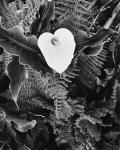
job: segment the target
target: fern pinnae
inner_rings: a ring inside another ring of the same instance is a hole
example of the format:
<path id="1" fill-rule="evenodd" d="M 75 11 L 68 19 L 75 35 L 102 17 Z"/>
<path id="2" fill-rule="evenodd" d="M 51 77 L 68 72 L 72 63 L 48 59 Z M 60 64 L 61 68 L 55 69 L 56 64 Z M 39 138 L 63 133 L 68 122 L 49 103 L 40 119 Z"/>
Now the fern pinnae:
<path id="1" fill-rule="evenodd" d="M 105 63 L 101 61 L 94 57 L 95 58 L 91 58 L 92 61 L 90 62 L 94 63 L 92 64 L 96 66 L 97 69 L 98 67 L 101 68 L 102 68 L 102 67 L 104 64 Z"/>
<path id="2" fill-rule="evenodd" d="M 32 99 L 28 99 L 26 102 L 27 107 L 26 107 L 25 111 L 28 111 L 28 107 L 30 111 L 38 110 L 39 111 L 43 109 L 49 110 L 50 112 L 54 112 L 54 105 L 51 105 L 53 104 L 47 101 L 45 101 L 45 98 L 38 96 L 34 98 L 34 96 Z M 29 104 L 29 108 L 28 106 Z"/>
<path id="3" fill-rule="evenodd" d="M 79 71 L 77 75 L 78 75 L 78 76 L 81 80 L 86 85 L 90 88 L 94 88 L 96 84 L 96 76 L 102 75 L 101 74 L 101 70 L 105 62 L 106 62 L 107 52 L 106 53 L 102 53 L 102 52 L 97 56 L 90 56 L 92 57 L 87 56 L 82 53 L 75 57 L 75 59 L 73 61 L 74 65 L 75 63 L 74 67 L 76 66 L 80 69 L 78 69 Z M 87 82 L 89 83 L 91 84 L 87 84 Z"/>
<path id="4" fill-rule="evenodd" d="M 18 96 L 18 104 L 20 107 L 21 111 L 26 111 L 30 110 L 28 111 L 34 111 L 32 110 L 38 109 L 38 110 L 42 108 L 45 109 L 53 111 L 53 109 L 54 105 L 49 101 L 47 100 L 49 99 L 46 99 L 50 97 L 44 95 L 46 94 L 43 92 L 45 88 L 44 78 L 42 81 L 42 77 L 40 78 L 40 74 L 41 76 L 40 72 L 36 78 L 33 74 L 32 78 L 28 78 L 22 85 Z M 39 77 L 40 79 L 38 79 Z"/>
<path id="5" fill-rule="evenodd" d="M 1 100 L 1 102 L 3 98 L 4 102 L 0 104 L 1 108 L 5 109 L 7 112 L 18 112 L 19 111 L 12 99 L 12 92 L 11 94 L 10 90 L 6 90 L 6 91 L 1 94 L 0 93 Z M 5 100 L 6 100 L 6 101 L 5 102 Z"/>
<path id="6" fill-rule="evenodd" d="M 6 71 L 7 65 L 13 60 L 11 55 L 7 53 L 7 52 L 3 50 L 3 54 L 1 55 L 0 56 L 0 60 L 1 58 L 0 63 L 2 63 L 3 64 L 5 68 L 4 67 L 5 70 L 3 71 Z"/>
<path id="7" fill-rule="evenodd" d="M 78 1 L 78 3 L 82 2 L 87 5 L 89 6 L 87 7 L 92 7 L 94 3 L 94 1 L 92 2 L 85 0 L 82 0 Z"/>
<path id="8" fill-rule="evenodd" d="M 73 69 L 69 70 L 71 69 L 69 69 L 65 72 L 64 72 L 60 78 L 60 80 L 63 76 L 63 80 L 65 78 L 70 78 L 71 79 L 75 77 L 76 76 L 77 76 L 76 72 L 75 74 Z"/>
<path id="9" fill-rule="evenodd" d="M 60 80 L 64 80 L 65 82 L 70 83 L 73 81 L 69 80 L 71 79 L 65 78 L 61 76 L 60 79 Z"/>
<path id="10" fill-rule="evenodd" d="M 59 79 L 59 84 L 61 84 L 66 88 L 68 88 L 70 84 L 72 81 L 71 80 L 78 76 L 79 69 L 74 68 L 76 67 L 70 67 L 72 68 L 68 68 L 64 73 L 63 72 Z"/>
<path id="11" fill-rule="evenodd" d="M 42 1 L 40 0 L 27 0 L 26 3 L 27 8 L 27 12 L 24 18 L 23 19 L 22 24 L 21 24 L 23 27 L 25 31 L 25 33 L 30 32 L 30 26 L 35 18 L 36 18 L 36 14 L 39 10 L 40 6 L 42 3 Z"/>
<path id="12" fill-rule="evenodd" d="M 56 0 L 55 3 L 55 14 L 57 14 L 63 15 L 66 11 L 65 10 L 69 11 L 71 9 L 70 6 L 69 4 L 68 6 L 68 0 L 67 1 L 61 0 L 60 1 Z M 64 13 L 61 14 L 61 9 L 63 9 L 62 12 Z"/>
<path id="13" fill-rule="evenodd" d="M 109 53 L 105 51 L 104 48 L 103 48 L 101 53 L 97 56 L 95 57 L 104 62 L 105 61 L 108 54 Z"/>
<path id="14" fill-rule="evenodd" d="M 84 113 L 85 109 L 84 111 L 84 105 L 80 104 L 80 99 L 82 100 L 82 98 L 79 99 L 73 99 L 69 98 L 66 100 L 67 102 L 71 107 L 73 109 L 74 113 L 79 115 Z"/>
<path id="15" fill-rule="evenodd" d="M 86 15 L 90 16 L 89 17 L 91 16 L 93 18 L 90 11 L 91 11 L 91 7 L 93 6 L 90 6 L 91 4 L 88 6 L 88 2 L 87 5 L 86 4 L 84 1 L 83 4 L 78 1 L 64 1 L 66 2 L 61 1 L 61 6 L 59 6 L 59 2 L 57 2 L 59 1 L 55 2 L 55 12 L 57 15 L 56 8 L 61 8 L 63 4 L 64 7 L 65 5 L 64 12 L 59 16 L 65 16 L 63 17 L 64 19 L 62 20 L 67 20 L 65 21 L 61 21 L 63 22 L 62 25 L 65 26 L 66 26 L 66 23 L 67 23 L 67 27 L 70 28 L 72 28 L 72 30 L 75 30 L 76 26 L 77 28 L 77 29 L 81 27 L 79 26 L 84 26 L 85 28 L 87 31 L 87 27 L 91 25 L 91 21 L 90 23 L 87 18 L 83 16 Z M 70 18 L 72 17 L 73 18 L 71 22 L 72 22 L 70 26 L 69 23 L 66 22 L 66 21 L 71 20 Z M 61 17 L 61 19 L 57 22 L 61 24 L 60 22 L 61 22 L 60 20 L 62 19 Z M 66 12 L 67 10 L 67 14 L 65 14 Z M 75 25 L 74 26 L 74 27 L 71 26 Z M 85 25 L 87 26 L 85 27 L 84 25 Z M 84 7 L 86 6 L 87 6 L 88 7 Z M 80 23 L 81 21 L 81 25 Z M 89 19 L 90 21 L 90 18 Z"/>
<path id="16" fill-rule="evenodd" d="M 89 71 L 87 72 L 90 72 L 96 75 L 99 75 L 100 73 L 100 68 L 97 67 L 99 66 L 94 66 L 94 64 L 93 64 L 91 59 L 89 58 L 91 57 L 88 57 L 88 61 L 86 57 L 88 56 L 82 56 L 84 57 L 81 56 L 80 62 L 80 66 L 85 66 L 85 69 Z"/>
<path id="17" fill-rule="evenodd" d="M 66 88 L 66 89 L 70 86 L 68 85 L 69 81 L 67 80 L 66 82 L 66 78 L 63 77 L 62 79 L 60 76 L 59 84 Z M 68 82 L 67 83 L 67 81 L 68 81 Z"/>
<path id="18" fill-rule="evenodd" d="M 102 51 L 99 55 L 94 57 L 94 56 L 89 57 L 90 61 L 91 61 L 92 65 L 96 65 L 97 67 L 102 68 L 102 67 L 106 61 L 106 60 L 108 53 L 102 53 Z M 104 50 L 105 49 L 101 50 L 104 51 Z"/>
<path id="19" fill-rule="evenodd" d="M 0 2 L 4 4 L 0 4 L 1 5 L 0 9 L 0 13 L 2 17 L 2 23 L 3 27 L 8 28 L 14 27 L 15 26 L 19 24 L 20 20 L 18 16 L 17 15 L 16 11 L 7 5 L 5 1 L 4 0 L 0 0 L 2 1 Z"/>
<path id="20" fill-rule="evenodd" d="M 106 60 L 106 56 L 101 54 L 101 55 L 96 57 L 96 62 L 98 59 L 99 63 L 100 64 L 101 64 L 105 62 Z"/>
<path id="21" fill-rule="evenodd" d="M 100 132 L 93 123 L 92 123 L 85 119 L 86 120 L 83 119 L 81 120 L 77 120 L 76 124 L 76 128 L 80 129 L 80 131 L 86 138 L 90 138 L 94 139 L 94 137 L 96 141 L 100 141 L 101 137 L 101 133 Z"/>
<path id="22" fill-rule="evenodd" d="M 74 62 L 76 62 L 75 65 L 74 63 L 74 68 L 78 67 L 77 68 L 77 73 L 76 74 L 80 81 L 82 82 L 88 87 L 93 89 L 95 87 L 96 83 L 96 78 L 95 74 L 91 72 L 89 66 L 87 70 L 86 68 L 88 60 L 85 58 L 84 62 L 81 58 L 80 61 L 79 66 L 78 63 L 77 64 L 76 59 L 75 57 Z"/>
<path id="23" fill-rule="evenodd" d="M 112 87 L 112 93 L 111 97 L 107 100 L 106 98 L 106 105 L 108 108 L 109 113 L 112 114 L 116 106 L 117 102 L 117 92 L 118 80 L 115 80 Z"/>
<path id="24" fill-rule="evenodd" d="M 66 118 L 68 117 L 64 116 L 65 115 L 68 113 L 69 116 L 69 110 L 71 110 L 70 106 L 65 102 L 66 97 L 67 99 L 67 94 L 68 92 L 64 86 L 60 85 L 59 81 L 56 77 L 55 79 L 51 74 L 46 74 L 45 77 L 40 76 L 42 77 L 40 78 L 41 80 L 42 85 L 40 86 L 42 86 L 41 89 L 42 90 L 44 91 L 43 94 L 50 99 L 52 99 L 55 104 L 55 113 L 58 118 L 62 117 L 62 116 Z M 45 83 L 44 81 L 44 77 L 46 81 Z"/>
<path id="25" fill-rule="evenodd" d="M 94 57 L 95 58 L 90 58 L 91 62 L 92 66 L 93 65 L 97 68 L 102 68 L 102 67 L 104 64 L 105 63 L 101 61 Z"/>
<path id="26" fill-rule="evenodd" d="M 56 140 L 59 144 L 66 143 L 70 145 L 75 143 L 75 139 L 73 130 L 72 126 L 73 127 L 73 125 L 71 125 L 69 121 L 64 122 L 63 123 L 61 122 L 57 122 L 57 123 L 54 130 L 55 133 L 58 133 L 58 136 Z"/>
<path id="27" fill-rule="evenodd" d="M 84 72 L 86 72 L 90 75 L 92 76 L 96 76 L 97 74 L 97 77 L 100 73 L 100 70 L 99 72 L 95 71 L 98 69 L 94 70 L 88 66 L 86 64 L 85 67 L 81 68 L 83 67 L 80 68 L 87 71 Z"/>

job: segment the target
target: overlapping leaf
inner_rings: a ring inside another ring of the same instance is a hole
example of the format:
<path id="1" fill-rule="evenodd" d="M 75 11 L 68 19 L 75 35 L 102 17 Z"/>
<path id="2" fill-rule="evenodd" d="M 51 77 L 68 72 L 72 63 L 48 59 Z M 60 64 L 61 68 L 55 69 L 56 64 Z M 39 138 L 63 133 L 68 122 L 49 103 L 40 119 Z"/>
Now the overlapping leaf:
<path id="1" fill-rule="evenodd" d="M 6 115 L 5 112 L 0 110 L 0 130 L 6 139 L 6 141 L 12 149 L 13 150 L 30 150 L 27 146 L 17 140 L 17 135 L 15 131 L 13 129 L 10 122 L 6 119 Z"/>
<path id="2" fill-rule="evenodd" d="M 38 70 L 39 71 L 44 69 L 44 71 L 50 71 L 50 67 L 49 69 L 48 67 L 44 59 L 44 58 L 41 53 L 40 50 L 37 45 L 37 38 L 34 36 L 27 37 L 24 35 L 22 27 L 18 26 L 12 28 L 7 30 L 2 27 L 0 21 L 0 46 L 1 46 L 9 53 L 13 55 L 20 56 L 20 63 L 28 65 L 34 69 Z"/>
<path id="3" fill-rule="evenodd" d="M 50 21 L 53 15 L 54 9 L 54 2 L 52 1 L 47 1 L 46 5 L 45 3 L 40 6 L 39 12 L 40 18 L 34 20 L 34 21 L 31 26 L 31 34 L 33 34 L 37 36 L 38 36 L 42 33 L 45 32 L 49 32 L 50 30 Z"/>
<path id="4" fill-rule="evenodd" d="M 10 89 L 12 93 L 12 97 L 15 102 L 16 104 L 17 102 L 17 98 L 20 88 L 20 87 L 22 83 L 27 77 L 27 70 L 25 66 L 25 65 L 20 64 L 19 61 L 19 57 L 14 57 L 12 62 L 8 64 L 7 69 L 7 73 L 11 80 L 10 85 Z"/>

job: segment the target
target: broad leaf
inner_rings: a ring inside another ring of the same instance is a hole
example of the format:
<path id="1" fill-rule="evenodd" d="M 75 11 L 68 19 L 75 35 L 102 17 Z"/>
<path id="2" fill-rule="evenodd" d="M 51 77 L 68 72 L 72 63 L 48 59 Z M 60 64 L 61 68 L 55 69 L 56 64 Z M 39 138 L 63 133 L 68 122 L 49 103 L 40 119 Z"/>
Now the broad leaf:
<path id="1" fill-rule="evenodd" d="M 0 24 L 0 46 L 4 48 L 7 52 L 13 55 L 20 56 L 20 63 L 22 63 L 30 66 L 38 71 L 42 70 L 47 71 L 51 71 L 51 70 L 48 66 L 44 59 L 44 58 L 41 53 L 39 47 L 37 45 L 37 38 L 34 36 L 26 37 L 23 32 L 23 28 L 19 26 L 17 26 L 7 30 L 8 29 L 4 29 L 1 25 L 1 22 Z"/>
<path id="2" fill-rule="evenodd" d="M 25 65 L 20 64 L 19 62 L 19 58 L 20 57 L 17 56 L 13 57 L 13 58 L 12 62 L 8 64 L 7 69 L 7 73 L 9 77 L 11 80 L 10 85 L 10 89 L 12 93 L 12 97 L 16 104 L 17 102 L 17 98 L 20 88 L 21 85 L 24 80 L 27 79 L 27 70 L 25 66 Z"/>
<path id="3" fill-rule="evenodd" d="M 24 35 L 24 31 L 22 27 L 18 26 L 14 27 L 10 29 L 4 29 L 2 26 L 0 21 L 0 42 L 1 46 L 3 46 L 8 53 L 16 55 L 19 55 L 20 53 L 23 49 L 34 52 L 39 52 L 39 48 L 37 46 L 37 40 L 35 36 L 27 37 Z"/>
<path id="4" fill-rule="evenodd" d="M 0 94 L 4 92 L 8 89 L 9 89 L 10 80 L 6 74 L 7 73 L 2 73 L 2 75 L 0 71 Z"/>
<path id="5" fill-rule="evenodd" d="M 36 35 L 37 37 L 44 32 L 49 32 L 50 30 L 50 21 L 53 15 L 54 11 L 54 2 L 52 1 L 47 1 L 47 3 L 42 4 L 39 10 L 39 12 L 40 18 L 34 20 L 34 21 L 31 26 L 31 34 Z"/>
<path id="6" fill-rule="evenodd" d="M 104 26 L 109 19 L 109 17 L 110 19 L 113 13 L 116 8 L 117 4 L 118 6 L 119 0 L 109 0 L 109 2 L 104 5 L 99 14 L 96 20 L 96 21 L 100 26 Z"/>
<path id="7" fill-rule="evenodd" d="M 105 44 L 100 44 L 93 46 L 89 46 L 85 48 L 83 52 L 85 52 L 83 53 L 89 56 L 95 56 L 99 55 L 102 50 L 103 50 L 103 45 Z"/>
<path id="8" fill-rule="evenodd" d="M 4 135 L 2 136 L 6 139 L 5 143 L 6 142 L 12 150 L 30 150 L 30 148 L 28 148 L 25 144 L 21 142 L 18 135 L 13 128 L 10 120 L 7 119 L 7 114 L 2 110 L 0 110 L 0 132 Z M 26 141 L 28 141 L 30 140 L 26 138 Z"/>
<path id="9" fill-rule="evenodd" d="M 33 120 L 28 122 L 21 125 L 17 122 L 17 119 L 15 123 L 14 121 L 13 124 L 14 128 L 17 128 L 15 129 L 23 133 L 28 131 L 30 129 L 34 128 L 36 124 L 36 120 Z"/>
<path id="10" fill-rule="evenodd" d="M 99 33 L 97 33 L 91 37 L 87 38 L 85 39 L 87 40 L 81 41 L 80 39 L 80 43 L 78 39 L 77 43 L 78 41 L 76 48 L 76 52 L 80 51 L 84 51 L 85 48 L 89 46 L 94 46 L 105 40 L 106 37 L 113 33 L 113 31 L 108 29 L 103 29 L 105 28 L 101 29 L 97 32 Z"/>

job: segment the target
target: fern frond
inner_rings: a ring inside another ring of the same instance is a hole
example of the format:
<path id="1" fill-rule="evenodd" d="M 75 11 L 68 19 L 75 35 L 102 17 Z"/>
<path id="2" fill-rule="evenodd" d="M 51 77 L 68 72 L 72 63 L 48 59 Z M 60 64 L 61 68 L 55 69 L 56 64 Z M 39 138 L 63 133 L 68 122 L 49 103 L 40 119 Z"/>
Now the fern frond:
<path id="1" fill-rule="evenodd" d="M 71 106 L 65 101 L 57 99 L 56 101 L 55 99 L 55 103 L 54 103 L 56 107 L 56 109 L 55 113 L 57 118 L 59 118 L 63 119 L 68 120 L 68 118 L 74 115 L 74 112 Z"/>
<path id="2" fill-rule="evenodd" d="M 96 83 L 97 79 L 96 77 L 99 77 L 101 74 L 101 69 L 102 69 L 105 62 L 106 62 L 107 54 L 108 56 L 108 51 L 107 49 L 103 49 L 99 55 L 97 56 L 91 56 L 91 57 L 84 55 L 86 54 L 81 53 L 74 58 L 73 63 L 74 68 L 77 68 L 79 70 L 77 74 L 78 77 L 81 82 L 84 82 L 82 83 L 88 87 L 88 88 L 93 89 L 96 87 Z"/>
<path id="3" fill-rule="evenodd" d="M 61 18 L 66 15 L 66 11 L 68 14 L 74 15 L 74 17 L 77 17 L 79 23 L 80 22 L 81 22 L 82 19 L 87 18 L 92 14 L 91 9 L 94 3 L 95 2 L 91 0 L 91 2 L 86 0 L 87 1 L 79 0 L 68 0 L 70 1 L 66 0 L 67 1 L 61 0 L 56 0 L 55 3 L 55 15 L 58 16 L 59 14 L 60 18 Z M 85 19 L 86 21 L 88 20 L 86 19 Z"/>
<path id="4" fill-rule="evenodd" d="M 16 8 L 14 6 L 12 7 L 6 4 L 5 0 L 1 0 L 0 5 L 0 14 L 3 27 L 8 28 L 14 27 L 14 26 L 18 25 L 20 21 L 19 17 L 18 17 L 16 12 L 14 8 Z"/>
<path id="5" fill-rule="evenodd" d="M 58 22 L 56 26 L 56 29 L 60 27 L 64 27 L 67 28 L 72 31 L 73 34 L 75 34 L 81 30 L 81 29 L 87 31 L 88 29 L 91 25 L 94 19 L 94 12 L 92 11 L 92 7 L 94 4 L 94 0 L 89 1 L 85 0 L 87 1 L 79 0 L 69 0 L 71 1 L 65 0 L 67 1 L 62 0 L 60 0 L 55 1 L 55 15 L 60 17 L 58 17 Z"/>
<path id="6" fill-rule="evenodd" d="M 20 108 L 20 112 L 21 110 L 22 112 L 24 111 L 37 112 L 35 113 L 42 111 L 42 109 L 44 109 L 50 111 L 54 111 L 54 105 L 50 102 L 46 101 L 46 99 L 41 96 L 41 98 L 39 95 L 38 97 L 34 97 L 30 99 L 25 100 L 25 99 L 22 98 L 18 99 L 18 104 Z"/>
<path id="7" fill-rule="evenodd" d="M 0 95 L 0 99 L 1 99 L 0 103 L 0 107 L 7 111 L 8 112 L 18 112 L 18 110 L 13 100 L 12 99 L 12 92 L 11 94 L 10 90 L 8 90 L 6 91 L 1 94 Z"/>
<path id="8" fill-rule="evenodd" d="M 22 84 L 18 97 L 18 105 L 19 105 L 21 110 L 28 111 L 36 109 L 42 109 L 40 108 L 47 109 L 53 111 L 54 105 L 53 101 L 49 100 L 50 96 L 49 95 L 47 96 L 46 94 L 46 97 L 44 92 L 45 86 L 45 81 L 44 83 L 45 79 L 43 78 L 42 80 L 41 73 L 35 72 L 35 73 L 31 75 L 29 74 L 29 78 Z M 31 74 L 30 70 L 29 68 L 29 71 Z M 30 77 L 31 76 L 31 79 Z"/>
<path id="9" fill-rule="evenodd" d="M 26 5 L 27 11 L 25 12 L 24 10 L 23 15 L 21 12 L 22 17 L 21 15 L 22 19 L 22 20 L 21 24 L 23 28 L 25 30 L 25 34 L 26 33 L 30 32 L 30 26 L 33 22 L 35 18 L 36 20 L 36 15 L 39 10 L 41 4 L 43 3 L 42 0 L 26 0 Z"/>
<path id="10" fill-rule="evenodd" d="M 57 118 L 61 118 L 68 119 L 72 114 L 73 116 L 73 111 L 71 107 L 67 102 L 67 100 L 66 102 L 68 92 L 65 86 L 61 84 L 61 80 L 59 80 L 51 75 L 50 74 L 46 74 L 46 78 L 48 78 L 48 82 L 46 83 L 45 94 L 45 95 L 49 95 L 49 98 L 53 99 L 55 106 L 55 113 Z"/>
<path id="11" fill-rule="evenodd" d="M 66 101 L 68 92 L 64 86 L 60 84 L 58 79 L 53 76 L 53 75 L 46 73 L 46 75 L 42 75 L 42 73 L 40 72 L 35 71 L 28 67 L 28 79 L 24 81 L 21 87 L 18 97 L 18 104 L 20 108 L 21 111 L 31 111 L 35 109 L 42 109 L 40 108 L 46 109 L 51 111 L 55 111 L 56 116 L 59 118 L 66 118 L 66 119 L 72 115 L 73 113 L 73 111 L 71 107 Z M 55 108 L 54 106 L 55 103 Z"/>
<path id="12" fill-rule="evenodd" d="M 42 133 L 47 137 L 49 133 L 47 126 L 44 124 L 43 119 L 42 119 L 39 117 L 35 117 L 35 118 L 37 122 L 36 126 L 31 130 L 30 129 L 30 133 L 31 135 L 33 140 L 35 140 L 38 136 L 42 135 Z M 47 140 L 47 139 L 46 138 L 46 140 Z"/>
<path id="13" fill-rule="evenodd" d="M 108 112 L 112 115 L 116 106 L 117 100 L 117 92 L 118 80 L 116 80 L 113 82 L 112 91 L 112 95 L 110 97 L 106 98 L 106 107 L 108 108 Z"/>
<path id="14" fill-rule="evenodd" d="M 95 15 L 95 13 L 92 8 L 94 4 L 95 1 L 91 0 L 91 1 L 76 0 L 72 1 L 65 0 L 67 1 L 59 0 L 61 1 L 57 0 L 59 1 L 55 1 L 55 15 L 58 17 L 57 22 L 55 25 L 55 30 L 62 27 L 68 28 L 74 35 L 77 35 L 82 30 L 87 31 L 90 26 L 92 25 Z M 94 89 L 96 86 L 96 81 L 97 81 L 96 77 L 99 77 L 101 74 L 101 70 L 106 60 L 106 58 L 108 54 L 108 49 L 105 49 L 105 43 L 104 46 L 101 52 L 98 56 L 90 57 L 80 53 L 80 55 L 75 56 L 75 57 L 72 64 L 70 68 L 73 68 L 79 71 L 77 72 L 75 72 L 71 69 L 70 70 L 68 69 L 61 78 L 63 80 L 69 84 L 73 78 L 78 78 L 84 84 L 89 88 Z M 77 40 L 79 41 L 76 36 L 76 42 Z"/>
<path id="15" fill-rule="evenodd" d="M 96 141 L 100 141 L 101 137 L 101 133 L 100 132 L 97 128 L 97 126 L 85 119 L 86 120 L 82 119 L 79 119 L 79 117 L 76 121 L 76 127 L 80 129 L 80 131 L 82 134 L 86 134 L 86 130 L 87 131 L 89 135 L 93 138 L 95 138 Z"/>
<path id="16" fill-rule="evenodd" d="M 90 115 L 81 114 L 79 118 L 77 119 L 77 123 L 78 122 L 82 120 L 87 120 L 93 124 L 95 125 L 96 123 L 101 124 L 102 124 L 102 120 L 100 119 L 95 118 L 90 116 Z"/>
<path id="17" fill-rule="evenodd" d="M 118 124 L 120 124 L 120 110 L 119 107 L 120 107 L 120 84 L 118 84 L 117 88 L 116 88 L 116 96 L 115 96 L 117 98 L 117 102 L 115 101 L 116 105 L 115 109 L 114 109 L 114 118 L 116 123 L 117 122 Z M 116 100 L 116 99 L 115 100 Z"/>
<path id="18" fill-rule="evenodd" d="M 58 133 L 58 137 L 56 138 L 56 142 L 58 142 L 60 144 L 64 143 L 68 143 L 69 145 L 73 145 L 75 142 L 75 138 L 73 132 L 72 125 L 68 122 L 64 123 L 64 126 L 63 126 L 59 124 L 56 124 L 56 126 L 54 130 L 55 130 L 55 133 Z"/>
<path id="19" fill-rule="evenodd" d="M 101 52 L 98 56 L 88 56 L 83 53 L 81 53 L 74 57 L 72 62 L 69 68 L 63 73 L 59 79 L 60 80 L 64 81 L 66 84 L 70 85 L 70 84 L 72 80 L 72 79 L 77 78 L 86 86 L 91 89 L 94 89 L 96 86 L 97 78 L 95 77 L 99 77 L 101 74 L 101 70 L 106 62 L 107 57 L 109 52 L 108 53 L 108 49 L 105 48 L 105 47 L 107 43 L 105 43 L 105 44 L 102 51 Z"/>
<path id="20" fill-rule="evenodd" d="M 7 66 L 12 60 L 12 56 L 5 52 L 3 48 L 0 48 L 1 52 L 0 59 L 0 80 L 2 81 L 2 78 L 3 74 L 6 74 L 6 70 Z M 1 83 L 2 83 L 3 82 L 1 82 Z M 1 88 L 1 90 L 2 90 L 2 89 Z"/>
<path id="21" fill-rule="evenodd" d="M 86 100 L 85 99 L 84 97 L 82 98 L 78 98 L 74 100 L 70 98 L 66 100 L 69 105 L 70 105 L 74 112 L 74 113 L 79 115 L 83 114 L 85 110 L 84 109 L 84 105 L 81 104 L 81 100 L 82 102 Z"/>

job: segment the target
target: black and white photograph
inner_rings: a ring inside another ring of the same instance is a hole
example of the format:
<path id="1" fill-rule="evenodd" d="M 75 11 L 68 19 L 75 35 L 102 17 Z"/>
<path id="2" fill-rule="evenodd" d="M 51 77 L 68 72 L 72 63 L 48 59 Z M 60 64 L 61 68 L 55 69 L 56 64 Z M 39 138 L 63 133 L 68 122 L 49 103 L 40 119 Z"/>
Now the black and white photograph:
<path id="1" fill-rule="evenodd" d="M 0 150 L 120 150 L 120 0 L 0 0 Z"/>

